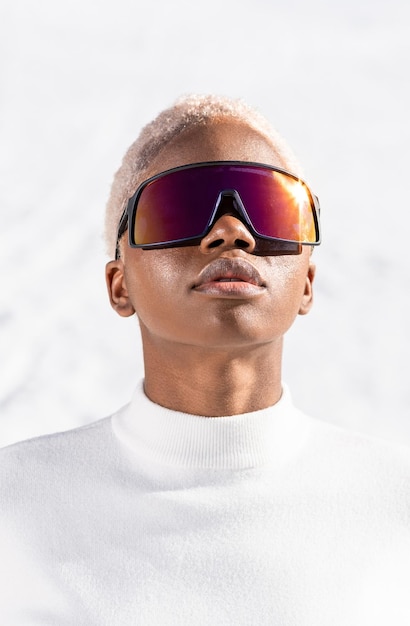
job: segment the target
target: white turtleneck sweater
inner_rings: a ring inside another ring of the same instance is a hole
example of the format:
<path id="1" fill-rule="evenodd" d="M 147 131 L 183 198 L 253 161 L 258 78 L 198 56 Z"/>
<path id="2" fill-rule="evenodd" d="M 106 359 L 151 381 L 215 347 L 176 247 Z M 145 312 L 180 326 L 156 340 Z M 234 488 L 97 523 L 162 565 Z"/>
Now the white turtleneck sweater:
<path id="1" fill-rule="evenodd" d="M 220 418 L 207 418 L 170 411 L 151 402 L 139 388 L 130 403 L 115 415 L 79 429 L 20 443 L 0 451 L 0 625 L 14 626 L 410 626 L 410 450 L 370 439 L 307 417 L 293 407 L 287 390 L 275 406 L 253 413 Z"/>

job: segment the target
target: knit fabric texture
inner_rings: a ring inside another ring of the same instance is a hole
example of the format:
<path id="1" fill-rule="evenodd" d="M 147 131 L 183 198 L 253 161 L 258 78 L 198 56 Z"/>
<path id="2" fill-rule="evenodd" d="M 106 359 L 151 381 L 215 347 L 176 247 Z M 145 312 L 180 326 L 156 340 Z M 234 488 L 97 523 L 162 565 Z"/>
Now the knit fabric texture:
<path id="1" fill-rule="evenodd" d="M 154 404 L 145 395 L 141 383 L 129 404 L 114 415 L 85 427 L 20 443 L 0 450 L 0 623 L 9 626 L 386 626 L 410 625 L 410 453 L 407 448 L 389 444 L 312 419 L 294 408 L 287 388 L 275 406 L 248 414 L 210 418 L 179 413 Z"/>

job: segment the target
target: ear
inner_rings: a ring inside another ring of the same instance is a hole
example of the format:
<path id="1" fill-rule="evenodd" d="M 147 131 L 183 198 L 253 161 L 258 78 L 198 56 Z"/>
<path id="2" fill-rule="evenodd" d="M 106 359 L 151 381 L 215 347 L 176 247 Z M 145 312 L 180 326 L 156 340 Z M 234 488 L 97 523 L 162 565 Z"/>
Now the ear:
<path id="1" fill-rule="evenodd" d="M 298 312 L 300 316 L 307 314 L 310 310 L 312 306 L 313 302 L 313 283 L 315 275 L 316 270 L 316 266 L 310 261 L 307 274 L 305 281 L 305 286 L 300 308 Z"/>
<path id="2" fill-rule="evenodd" d="M 128 292 L 125 280 L 124 271 L 124 265 L 122 260 L 114 260 L 107 263 L 106 268 L 106 280 L 109 297 L 111 305 L 118 314 L 123 317 L 128 317 L 134 314 L 135 310 L 129 298 Z"/>

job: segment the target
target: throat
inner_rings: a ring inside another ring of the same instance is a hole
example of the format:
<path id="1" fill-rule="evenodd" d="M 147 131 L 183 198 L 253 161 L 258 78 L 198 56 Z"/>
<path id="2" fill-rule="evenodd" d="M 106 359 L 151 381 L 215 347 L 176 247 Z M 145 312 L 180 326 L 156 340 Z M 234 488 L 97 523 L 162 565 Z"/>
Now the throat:
<path id="1" fill-rule="evenodd" d="M 190 414 L 208 417 L 219 417 L 253 412 L 274 405 L 281 397 L 281 370 L 280 361 L 277 357 L 267 358 L 258 350 L 248 350 L 244 353 L 232 355 L 227 360 L 227 355 L 209 353 L 201 357 L 191 358 L 192 354 L 186 353 L 184 359 L 174 360 L 172 366 L 158 370 L 154 363 L 146 363 L 145 392 L 151 400 L 167 408 Z"/>

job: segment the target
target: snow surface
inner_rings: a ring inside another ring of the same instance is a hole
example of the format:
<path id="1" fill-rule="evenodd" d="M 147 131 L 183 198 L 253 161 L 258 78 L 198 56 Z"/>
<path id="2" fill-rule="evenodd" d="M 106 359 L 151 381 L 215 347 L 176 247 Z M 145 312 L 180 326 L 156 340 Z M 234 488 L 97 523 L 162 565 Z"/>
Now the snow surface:
<path id="1" fill-rule="evenodd" d="M 410 3 L 396 0 L 346 1 L 209 0 L 203 4 L 183 0 L 142 2 L 127 0 L 105 1 L 3 0 L 0 8 L 1 116 L 1 269 L 0 334 L 1 356 L 0 399 L 0 446 L 47 432 L 75 427 L 104 416 L 126 403 L 143 371 L 137 321 L 118 318 L 108 304 L 104 280 L 103 212 L 112 178 L 124 152 L 145 123 L 184 92 L 212 92 L 243 98 L 266 115 L 287 139 L 305 166 L 305 175 L 320 198 L 323 210 L 324 243 L 315 253 L 318 269 L 315 306 L 309 316 L 299 319 L 286 339 L 285 376 L 297 404 L 312 415 L 354 429 L 410 445 L 408 363 L 410 290 L 407 228 L 409 207 L 408 174 L 410 129 L 409 116 Z"/>

